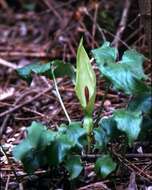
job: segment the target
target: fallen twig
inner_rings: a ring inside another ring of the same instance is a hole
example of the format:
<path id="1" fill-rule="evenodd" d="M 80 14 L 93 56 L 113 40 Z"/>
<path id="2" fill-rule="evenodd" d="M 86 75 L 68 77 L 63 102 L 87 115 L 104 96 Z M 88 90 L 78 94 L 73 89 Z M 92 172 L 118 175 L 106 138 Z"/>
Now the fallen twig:
<path id="1" fill-rule="evenodd" d="M 105 190 L 111 190 L 102 182 L 95 182 L 97 183 L 93 183 L 83 187 L 81 187 L 77 190 L 89 190 L 87 189 L 92 190 L 98 190 L 96 189 Z"/>
<path id="2" fill-rule="evenodd" d="M 14 70 L 18 68 L 19 67 L 15 64 L 7 61 L 1 58 L 0 59 L 0 65 L 2 65 L 10 68 Z"/>
<path id="3" fill-rule="evenodd" d="M 130 162 L 130 161 L 113 151 L 113 153 L 121 163 L 125 166 L 131 171 L 135 172 L 138 176 L 144 177 L 147 181 L 152 181 L 152 176 L 148 174 L 144 171 L 134 164 Z"/>
<path id="4" fill-rule="evenodd" d="M 53 87 L 50 87 L 46 89 L 35 96 L 29 100 L 26 101 L 18 105 L 17 105 L 14 107 L 0 114 L 0 117 L 2 117 L 13 112 L 22 107 L 28 104 L 42 96 L 44 94 L 51 90 Z"/>
<path id="5" fill-rule="evenodd" d="M 116 47 L 117 48 L 119 47 L 119 43 L 121 38 L 126 26 L 128 14 L 131 2 L 130 0 L 125 0 L 124 7 L 124 8 L 120 22 L 118 28 L 114 39 L 112 43 L 112 45 Z"/>

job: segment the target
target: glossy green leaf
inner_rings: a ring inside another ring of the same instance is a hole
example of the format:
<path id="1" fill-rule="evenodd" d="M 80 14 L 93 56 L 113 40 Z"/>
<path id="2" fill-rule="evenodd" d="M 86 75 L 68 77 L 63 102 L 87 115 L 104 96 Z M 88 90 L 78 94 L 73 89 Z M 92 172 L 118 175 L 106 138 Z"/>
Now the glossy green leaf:
<path id="1" fill-rule="evenodd" d="M 122 58 L 122 60 L 117 63 L 116 62 L 116 54 L 117 50 L 114 48 L 110 47 L 110 43 L 106 43 L 106 47 L 105 48 L 105 44 L 101 47 L 92 51 L 93 54 L 96 60 L 96 62 L 99 68 L 102 75 L 110 81 L 112 82 L 113 86 L 116 90 L 120 90 L 125 92 L 127 94 L 134 94 L 136 95 L 143 92 L 148 90 L 148 89 L 147 85 L 140 79 L 145 79 L 146 77 L 144 74 L 142 66 L 143 62 L 143 56 L 136 52 L 137 51 L 130 50 L 125 52 Z"/>
<path id="2" fill-rule="evenodd" d="M 117 165 L 113 160 L 109 154 L 105 155 L 101 156 L 103 157 L 98 158 L 95 164 L 95 170 L 98 175 L 104 178 L 106 177 L 112 172 L 116 169 L 116 165 Z"/>
<path id="3" fill-rule="evenodd" d="M 152 95 L 151 90 L 148 92 L 144 92 L 141 94 L 139 94 L 133 97 L 128 106 L 128 110 L 135 111 L 140 111 L 144 113 L 147 113 L 151 111 L 152 109 Z"/>
<path id="4" fill-rule="evenodd" d="M 21 160 L 23 164 L 26 171 L 30 173 L 39 168 L 43 166 L 47 163 L 47 159 L 45 155 L 46 147 L 47 146 L 51 144 L 55 137 L 55 133 L 51 132 L 52 131 L 47 131 L 46 127 L 44 126 L 40 123 L 33 122 L 31 126 L 28 129 L 28 131 L 27 138 L 25 139 L 18 145 L 13 149 L 13 155 L 17 160 Z"/>
<path id="5" fill-rule="evenodd" d="M 72 180 L 78 177 L 80 174 L 83 168 L 81 162 L 80 156 L 76 155 L 75 156 L 73 155 L 74 156 L 69 155 L 69 156 L 64 165 L 65 165 L 65 167 L 68 171 L 70 176 L 69 179 Z"/>
<path id="6" fill-rule="evenodd" d="M 39 75 L 43 75 L 49 77 L 51 79 L 53 78 L 51 69 L 52 69 L 56 78 L 61 77 L 68 76 L 73 80 L 75 80 L 75 73 L 74 69 L 72 65 L 68 63 L 64 63 L 64 62 L 59 60 L 55 60 L 45 64 L 37 63 L 30 64 L 22 68 L 19 68 L 17 71 L 20 76 L 25 80 L 26 80 L 30 83 L 32 80 L 32 73 L 38 74 Z"/>
<path id="7" fill-rule="evenodd" d="M 13 151 L 13 155 L 15 158 L 15 159 L 19 160 L 23 160 L 23 159 L 27 154 L 28 152 L 32 151 L 32 147 L 33 148 L 29 140 L 27 139 L 24 140 L 18 145 L 14 147 Z"/>
<path id="8" fill-rule="evenodd" d="M 37 63 L 30 64 L 21 68 L 17 69 L 17 72 L 21 78 L 29 82 L 29 84 L 32 80 L 32 73 L 34 73 L 44 75 L 51 69 L 51 67 L 50 63 L 44 64 L 40 64 L 39 62 Z"/>
<path id="9" fill-rule="evenodd" d="M 70 125 L 68 126 L 66 134 L 69 139 L 75 144 L 73 145 L 79 148 L 82 149 L 83 147 L 86 143 L 86 131 L 83 127 L 82 129 L 82 125 L 78 123 L 70 123 L 72 124 L 68 124 Z"/>
<path id="10" fill-rule="evenodd" d="M 96 49 L 92 50 L 93 55 L 95 58 L 96 62 L 98 66 L 111 63 L 115 63 L 116 57 L 117 59 L 117 54 L 118 52 L 116 48 L 110 47 L 110 43 L 108 42 L 104 42 L 104 44 L 100 47 Z"/>
<path id="11" fill-rule="evenodd" d="M 71 65 L 73 64 L 67 63 L 62 62 L 64 61 L 59 60 L 55 60 L 51 62 L 51 65 L 54 72 L 54 74 L 56 78 L 68 76 L 69 77 L 72 79 L 73 83 L 75 82 L 75 68 Z M 52 80 L 53 76 L 52 78 L 52 73 L 50 74 L 49 72 L 49 76 Z"/>
<path id="12" fill-rule="evenodd" d="M 77 54 L 77 64 L 76 79 L 76 83 L 75 88 L 76 94 L 79 100 L 84 111 L 87 115 L 91 115 L 93 111 L 96 92 L 96 77 L 93 69 L 90 63 L 90 60 L 83 46 L 83 40 L 81 39 L 78 49 Z"/>
<path id="13" fill-rule="evenodd" d="M 114 120 L 116 121 L 117 125 L 117 127 L 118 129 L 126 134 L 128 138 L 128 142 L 130 146 L 131 146 L 134 140 L 136 140 L 141 130 L 142 118 L 141 112 L 134 112 L 122 109 L 115 111 L 114 114 Z"/>
<path id="14" fill-rule="evenodd" d="M 50 165 L 51 166 L 59 166 L 59 164 L 63 163 L 69 154 L 70 151 L 78 151 L 78 148 L 81 149 L 86 141 L 86 132 L 79 123 L 71 123 L 69 127 L 69 128 L 65 125 L 60 126 L 58 131 L 54 131 L 48 130 L 41 123 L 33 122 L 29 128 L 28 127 L 28 131 L 27 138 L 25 139 L 18 145 L 14 148 L 13 153 L 14 157 L 18 160 L 22 161 L 24 167 L 26 171 L 30 173 L 41 167 Z"/>
<path id="15" fill-rule="evenodd" d="M 93 130 L 95 143 L 94 146 L 95 149 L 104 150 L 106 149 L 107 144 L 109 141 L 109 139 L 105 131 L 100 127 L 99 127 L 97 128 L 96 128 Z"/>
<path id="16" fill-rule="evenodd" d="M 99 127 L 94 129 L 93 131 L 94 131 L 95 144 L 95 148 L 102 150 L 107 148 L 107 144 L 111 141 L 114 140 L 120 136 L 120 133 L 118 129 L 117 128 L 115 120 L 114 121 L 113 117 L 103 117 L 99 122 Z"/>
<path id="17" fill-rule="evenodd" d="M 101 66 L 102 74 L 107 77 L 106 78 L 112 82 L 113 86 L 116 90 L 120 90 L 125 92 L 127 94 L 138 94 L 148 90 L 148 88 L 143 81 L 137 79 L 135 75 L 136 74 L 133 74 L 129 67 L 126 65 L 111 63 L 110 63 L 107 65 Z"/>
<path id="18" fill-rule="evenodd" d="M 144 60 L 144 56 L 136 51 L 134 50 L 128 50 L 124 52 L 122 59 L 119 63 L 120 64 L 124 64 L 129 66 L 129 67 L 132 71 L 132 73 L 134 73 L 136 77 L 136 78 L 141 79 L 147 79 L 147 77 L 144 73 L 143 66 Z"/>
<path id="19" fill-rule="evenodd" d="M 65 135 L 63 134 L 59 136 L 58 136 L 48 149 L 47 152 L 48 161 L 49 165 L 54 166 L 56 166 L 63 162 L 65 158 L 68 154 L 70 150 L 74 147 L 74 143 L 68 139 L 69 138 Z"/>
<path id="20" fill-rule="evenodd" d="M 108 139 L 112 140 L 116 138 L 120 135 L 120 133 L 117 128 L 116 123 L 113 117 L 111 116 L 109 117 L 103 117 L 99 122 L 99 127 L 104 130 Z"/>

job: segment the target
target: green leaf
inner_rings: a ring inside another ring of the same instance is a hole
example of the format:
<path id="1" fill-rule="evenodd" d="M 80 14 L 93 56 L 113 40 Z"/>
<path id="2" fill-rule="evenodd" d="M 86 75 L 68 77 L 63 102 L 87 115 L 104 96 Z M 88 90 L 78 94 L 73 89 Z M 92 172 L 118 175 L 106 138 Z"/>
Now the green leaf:
<path id="1" fill-rule="evenodd" d="M 21 78 L 25 80 L 29 83 L 32 81 L 32 73 L 40 74 L 42 75 L 46 75 L 47 72 L 50 71 L 51 67 L 50 63 L 44 64 L 40 64 L 39 62 L 37 63 L 30 64 L 24 67 L 17 69 L 17 72 Z"/>
<path id="2" fill-rule="evenodd" d="M 59 135 L 51 145 L 48 149 L 47 152 L 48 161 L 49 165 L 56 166 L 64 161 L 65 157 L 68 155 L 69 151 L 73 148 L 74 144 L 71 140 L 69 140 L 67 136 L 63 134 L 61 135 Z"/>
<path id="3" fill-rule="evenodd" d="M 32 149 L 28 151 L 27 152 L 25 156 L 24 154 L 24 156 L 21 161 L 22 161 L 24 168 L 24 170 L 28 173 L 32 174 L 36 169 L 41 168 L 42 168 L 47 165 L 47 157 L 43 155 L 45 155 L 45 150 L 40 150 Z"/>
<path id="4" fill-rule="evenodd" d="M 31 126 L 27 129 L 28 133 L 28 137 L 27 137 L 33 148 L 41 147 L 45 144 L 42 143 L 43 138 L 42 140 L 42 134 L 46 131 L 46 127 L 44 126 L 40 123 L 38 123 L 34 121 L 35 122 L 32 122 Z"/>
<path id="5" fill-rule="evenodd" d="M 66 135 L 68 139 L 72 142 L 73 142 L 74 147 L 80 149 L 84 148 L 82 147 L 86 145 L 86 131 L 82 126 L 81 122 L 73 122 L 68 125 L 68 126 L 64 124 L 61 124 L 59 128 L 58 129 L 58 135 L 62 135 L 62 134 Z"/>
<path id="6" fill-rule="evenodd" d="M 122 60 L 117 63 L 116 62 L 116 54 L 117 50 L 114 48 L 110 47 L 110 43 L 106 43 L 106 47 L 105 48 L 105 44 L 101 47 L 92 51 L 93 54 L 96 60 L 96 62 L 99 68 L 102 75 L 107 79 L 112 82 L 113 86 L 116 90 L 121 90 L 125 92 L 127 94 L 138 94 L 148 90 L 148 88 L 144 82 L 140 79 L 146 79 L 146 77 L 144 74 L 142 66 L 143 62 L 143 56 L 136 52 L 137 51 L 130 50 L 125 52 L 122 58 Z"/>
<path id="7" fill-rule="evenodd" d="M 81 162 L 80 157 L 79 155 L 71 156 L 69 154 L 69 156 L 64 165 L 65 165 L 65 167 L 68 171 L 70 176 L 69 179 L 72 180 L 78 177 L 80 174 L 83 168 Z"/>
<path id="8" fill-rule="evenodd" d="M 76 79 L 76 83 L 75 88 L 76 94 L 79 100 L 84 111 L 87 115 L 91 115 L 93 111 L 96 92 L 96 77 L 93 69 L 90 63 L 90 60 L 83 46 L 83 39 L 81 39 L 78 49 L 77 54 L 77 64 Z"/>
<path id="9" fill-rule="evenodd" d="M 115 111 L 114 114 L 114 120 L 116 121 L 117 125 L 117 127 L 118 129 L 126 134 L 128 138 L 128 142 L 130 146 L 131 146 L 134 140 L 136 140 L 141 130 L 142 118 L 141 112 L 134 112 L 122 109 Z"/>
<path id="10" fill-rule="evenodd" d="M 19 160 L 23 160 L 23 159 L 27 154 L 28 152 L 32 151 L 33 148 L 29 140 L 27 139 L 24 140 L 18 145 L 14 147 L 13 151 L 13 155 L 15 158 L 15 159 Z"/>
<path id="11" fill-rule="evenodd" d="M 69 124 L 69 125 L 66 132 L 67 137 L 75 144 L 73 145 L 79 148 L 82 149 L 83 147 L 86 143 L 86 130 L 83 128 L 82 128 L 81 124 L 77 123 L 73 123 Z"/>
<path id="12" fill-rule="evenodd" d="M 134 50 L 128 50 L 124 52 L 122 59 L 119 63 L 120 64 L 124 64 L 129 66 L 129 67 L 138 79 L 147 79 L 147 77 L 144 73 L 143 67 L 144 57 L 143 55 Z"/>
<path id="13" fill-rule="evenodd" d="M 116 138 L 120 135 L 120 133 L 117 128 L 116 123 L 113 117 L 112 116 L 110 117 L 103 117 L 99 122 L 99 127 L 103 129 L 104 130 L 106 134 L 106 138 L 109 138 L 107 139 L 112 140 Z"/>
<path id="14" fill-rule="evenodd" d="M 141 94 L 139 94 L 133 97 L 128 106 L 128 110 L 135 111 L 140 111 L 144 113 L 147 113 L 151 111 L 152 107 L 151 104 L 152 106 L 152 97 L 151 90 L 148 92 L 144 92 Z"/>
<path id="15" fill-rule="evenodd" d="M 75 80 L 75 73 L 74 69 L 72 65 L 68 63 L 64 63 L 64 62 L 59 60 L 55 60 L 45 64 L 37 63 L 30 64 L 22 68 L 19 68 L 17 71 L 20 76 L 25 80 L 26 80 L 30 83 L 32 80 L 32 73 L 38 74 L 39 75 L 43 75 L 50 78 L 51 79 L 53 78 L 51 69 L 52 69 L 56 78 L 61 77 L 68 76 L 73 80 Z"/>
<path id="16" fill-rule="evenodd" d="M 102 150 L 106 149 L 107 144 L 111 141 L 114 140 L 120 136 L 120 133 L 118 129 L 117 128 L 115 120 L 114 121 L 113 117 L 103 117 L 99 122 L 99 127 L 94 129 L 93 131 L 94 131 L 95 144 L 95 148 Z"/>
<path id="17" fill-rule="evenodd" d="M 13 149 L 13 155 L 15 158 L 16 159 L 22 161 L 23 164 L 26 171 L 30 173 L 39 168 L 47 164 L 47 159 L 45 155 L 46 147 L 47 146 L 51 144 L 51 143 L 54 139 L 56 134 L 55 132 L 47 131 L 46 127 L 41 124 L 42 123 L 33 122 L 29 128 L 28 127 L 28 131 L 27 138 L 25 139 L 18 145 Z"/>
<path id="18" fill-rule="evenodd" d="M 31 151 L 30 150 L 38 148 L 38 147 L 43 148 L 44 143 L 43 138 L 42 140 L 42 135 L 46 130 L 46 128 L 40 123 L 32 122 L 31 126 L 27 129 L 28 131 L 27 138 L 21 142 L 18 146 L 15 147 L 13 152 L 16 159 L 21 160 L 22 160 L 23 157 L 26 156 L 27 152 Z M 43 143 L 41 142 L 43 141 Z"/>
<path id="19" fill-rule="evenodd" d="M 26 171 L 30 173 L 34 171 L 39 168 L 50 165 L 51 166 L 57 166 L 62 163 L 67 156 L 68 156 L 70 151 L 78 150 L 78 148 L 81 150 L 86 140 L 86 133 L 85 129 L 83 129 L 79 123 L 71 123 L 68 129 L 66 125 L 62 125 L 59 129 L 58 131 L 54 131 L 48 130 L 41 123 L 33 122 L 29 128 L 28 127 L 28 131 L 27 138 L 24 140 L 18 145 L 13 149 L 13 154 L 16 159 L 22 161 L 24 167 Z"/>
<path id="20" fill-rule="evenodd" d="M 118 90 L 124 91 L 127 94 L 136 94 L 141 93 L 148 90 L 148 89 L 144 82 L 137 79 L 135 75 L 133 74 L 132 73 L 129 67 L 126 65 L 117 64 L 113 63 L 109 63 L 108 65 L 100 66 L 103 75 L 106 76 L 107 79 L 111 81 L 115 89 Z"/>
<path id="21" fill-rule="evenodd" d="M 75 68 L 71 65 L 73 64 L 67 63 L 62 62 L 64 61 L 59 60 L 55 60 L 51 62 L 52 68 L 54 72 L 55 77 L 57 78 L 67 76 L 71 78 L 74 84 L 75 80 Z M 52 78 L 52 74 L 53 73 L 49 74 L 49 76 L 52 80 L 53 76 Z"/>
<path id="22" fill-rule="evenodd" d="M 104 42 L 104 44 L 99 48 L 92 50 L 93 55 L 95 58 L 96 62 L 98 66 L 103 65 L 106 63 L 114 63 L 116 59 L 117 55 L 118 52 L 116 48 L 114 48 L 110 47 L 110 43 L 108 42 Z"/>
<path id="23" fill-rule="evenodd" d="M 112 172 L 116 169 L 116 163 L 114 162 L 109 154 L 105 155 L 104 155 L 100 158 L 98 158 L 95 164 L 95 170 L 98 175 L 104 178 L 106 177 Z"/>
<path id="24" fill-rule="evenodd" d="M 22 5 L 25 10 L 28 11 L 35 11 L 36 5 L 36 3 L 23 3 Z"/>
<path id="25" fill-rule="evenodd" d="M 99 128 L 96 128 L 93 130 L 95 142 L 94 148 L 96 149 L 105 150 L 108 142 L 109 142 L 109 139 L 106 133 L 102 128 L 98 127 Z"/>

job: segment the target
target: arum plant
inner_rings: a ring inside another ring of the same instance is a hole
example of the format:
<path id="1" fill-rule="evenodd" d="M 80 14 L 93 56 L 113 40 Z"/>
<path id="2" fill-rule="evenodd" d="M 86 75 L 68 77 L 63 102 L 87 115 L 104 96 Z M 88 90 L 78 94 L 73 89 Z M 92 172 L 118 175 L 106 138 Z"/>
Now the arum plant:
<path id="1" fill-rule="evenodd" d="M 135 140 L 140 139 L 151 139 L 152 130 L 151 107 L 152 97 L 151 93 L 152 89 L 146 82 L 147 78 L 143 68 L 144 56 L 133 50 L 129 50 L 125 51 L 120 61 L 117 61 L 117 57 L 118 49 L 111 47 L 109 42 L 106 42 L 100 47 L 91 51 L 102 78 L 108 83 L 108 87 L 103 98 L 99 113 L 95 122 L 93 122 L 93 113 L 96 94 L 96 78 L 95 73 L 91 65 L 90 60 L 83 45 L 83 39 L 81 39 L 77 52 L 76 63 L 76 73 L 72 65 L 59 60 L 55 60 L 45 64 L 38 63 L 34 63 L 19 69 L 17 71 L 20 76 L 30 84 L 32 80 L 33 74 L 41 75 L 45 76 L 54 81 L 55 88 L 62 108 L 67 118 L 69 124 L 61 124 L 57 130 L 48 129 L 48 127 L 38 122 L 32 122 L 31 126 L 27 129 L 27 137 L 18 145 L 13 150 L 14 159 L 21 161 L 25 169 L 28 173 L 32 173 L 37 169 L 46 167 L 58 169 L 64 168 L 68 173 L 69 180 L 74 180 L 83 173 L 83 163 L 81 159 L 81 154 L 83 150 L 84 152 L 87 144 L 89 149 L 87 151 L 91 153 L 94 150 L 99 153 L 103 153 L 97 159 L 95 163 L 95 171 L 98 176 L 105 178 L 111 174 L 116 168 L 117 164 L 116 156 L 110 147 L 114 143 L 119 139 L 126 139 L 124 143 L 128 146 L 132 147 Z M 84 113 L 84 117 L 83 122 L 75 122 L 71 121 L 62 101 L 57 85 L 56 78 L 65 76 L 70 77 L 75 84 L 75 91 Z M 131 98 L 126 108 L 115 109 L 111 115 L 107 117 L 101 117 L 101 113 L 103 110 L 103 102 L 107 97 L 108 89 L 112 87 L 115 91 L 122 92 L 127 96 Z"/>
<path id="2" fill-rule="evenodd" d="M 75 88 L 76 94 L 79 100 L 85 115 L 84 117 L 83 126 L 86 130 L 87 131 L 88 145 L 88 153 L 90 150 L 92 140 L 93 122 L 92 114 L 94 109 L 94 105 L 96 94 L 96 78 L 95 73 L 91 65 L 90 60 L 85 49 L 83 45 L 83 39 L 81 39 L 80 42 L 77 52 L 77 57 L 76 64 L 77 68 L 76 73 L 76 83 Z"/>

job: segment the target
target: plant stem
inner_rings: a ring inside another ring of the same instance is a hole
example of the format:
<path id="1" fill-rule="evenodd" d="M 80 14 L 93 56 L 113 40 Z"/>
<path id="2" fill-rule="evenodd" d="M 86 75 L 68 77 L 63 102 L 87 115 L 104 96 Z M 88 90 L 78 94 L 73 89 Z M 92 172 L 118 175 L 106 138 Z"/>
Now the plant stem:
<path id="1" fill-rule="evenodd" d="M 96 118 L 95 123 L 94 125 L 97 126 L 97 125 L 100 120 L 100 116 L 102 112 L 104 107 L 103 108 L 104 104 L 104 103 L 106 99 L 108 92 L 110 88 L 110 84 L 108 83 L 106 86 L 105 92 L 101 102 L 100 108 Z"/>
<path id="2" fill-rule="evenodd" d="M 63 102 L 60 94 L 58 88 L 57 84 L 53 70 L 51 70 L 52 72 L 53 79 L 55 88 L 57 95 L 58 98 L 62 108 L 66 116 L 69 123 L 70 125 L 71 121 L 71 120 L 67 112 Z"/>
<path id="3" fill-rule="evenodd" d="M 91 145 L 93 141 L 92 135 L 93 129 L 93 121 L 92 117 L 86 116 L 84 118 L 83 125 L 83 129 L 84 127 L 87 133 L 87 144 L 88 142 L 87 153 L 89 154 L 91 150 Z"/>

